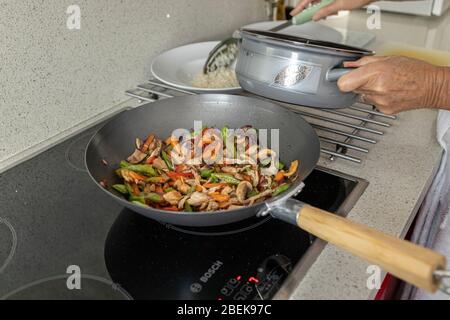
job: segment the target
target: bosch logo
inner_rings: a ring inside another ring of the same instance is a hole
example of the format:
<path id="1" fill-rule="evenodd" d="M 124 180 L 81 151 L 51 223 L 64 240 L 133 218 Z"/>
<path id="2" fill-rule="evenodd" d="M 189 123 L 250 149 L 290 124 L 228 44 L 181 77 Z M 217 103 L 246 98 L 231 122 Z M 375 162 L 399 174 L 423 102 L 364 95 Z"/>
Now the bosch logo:
<path id="1" fill-rule="evenodd" d="M 213 263 L 213 264 L 208 270 L 200 279 L 201 282 L 206 283 L 207 283 L 210 278 L 223 266 L 223 262 L 222 262 L 218 260 L 217 261 Z"/>

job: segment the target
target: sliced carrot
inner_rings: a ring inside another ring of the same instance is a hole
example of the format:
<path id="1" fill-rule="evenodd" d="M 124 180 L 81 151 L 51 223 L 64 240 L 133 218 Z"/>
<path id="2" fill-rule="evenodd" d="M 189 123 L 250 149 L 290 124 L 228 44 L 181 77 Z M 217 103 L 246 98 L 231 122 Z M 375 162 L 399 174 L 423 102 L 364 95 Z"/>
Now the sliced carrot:
<path id="1" fill-rule="evenodd" d="M 157 187 L 156 185 L 155 191 L 156 193 L 163 194 L 164 192 L 161 186 L 159 184 Z"/>
<path id="2" fill-rule="evenodd" d="M 285 176 L 285 175 L 284 171 L 279 171 L 276 175 L 274 179 L 277 182 L 279 182 L 283 180 Z"/>
<path id="3" fill-rule="evenodd" d="M 137 184 L 136 183 L 132 183 L 131 185 L 133 194 L 135 195 L 139 195 L 140 194 L 140 190 Z"/>
<path id="4" fill-rule="evenodd" d="M 184 165 L 179 165 L 175 166 L 175 172 L 180 173 L 188 169 L 188 167 L 187 166 L 183 164 Z"/>
<path id="5" fill-rule="evenodd" d="M 195 189 L 196 189 L 197 192 L 202 192 L 203 190 L 203 189 L 200 185 L 196 185 Z"/>
<path id="6" fill-rule="evenodd" d="M 128 171 L 129 176 L 135 180 L 141 181 L 145 181 L 146 177 L 135 172 L 130 170 L 131 171 Z"/>
<path id="7" fill-rule="evenodd" d="M 213 193 L 214 194 L 209 194 L 210 196 L 211 197 L 216 201 L 220 203 L 222 202 L 226 202 L 230 200 L 230 196 L 228 195 L 217 194 Z"/>
<path id="8" fill-rule="evenodd" d="M 176 172 L 171 171 L 166 173 L 171 179 L 176 180 L 183 177 L 188 178 L 192 178 L 193 176 L 193 174 L 192 173 L 188 173 Z"/>
<path id="9" fill-rule="evenodd" d="M 177 208 L 179 207 L 173 206 L 169 206 L 171 207 L 162 207 L 162 210 L 171 211 L 181 211 Z"/>

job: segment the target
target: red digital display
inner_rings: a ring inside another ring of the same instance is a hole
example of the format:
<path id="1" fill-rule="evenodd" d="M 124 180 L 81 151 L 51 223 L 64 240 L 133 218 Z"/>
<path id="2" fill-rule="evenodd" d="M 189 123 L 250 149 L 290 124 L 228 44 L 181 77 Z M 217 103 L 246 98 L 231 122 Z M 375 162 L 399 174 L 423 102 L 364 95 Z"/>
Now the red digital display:
<path id="1" fill-rule="evenodd" d="M 259 279 L 257 279 L 257 278 L 252 276 L 252 278 L 251 276 L 248 280 L 248 282 L 253 283 L 259 283 Z"/>

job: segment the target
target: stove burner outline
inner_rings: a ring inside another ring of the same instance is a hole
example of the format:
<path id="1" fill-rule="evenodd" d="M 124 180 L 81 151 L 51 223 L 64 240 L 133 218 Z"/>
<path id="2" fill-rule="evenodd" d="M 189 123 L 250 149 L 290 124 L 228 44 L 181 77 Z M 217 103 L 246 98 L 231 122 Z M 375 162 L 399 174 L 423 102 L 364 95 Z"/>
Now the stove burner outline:
<path id="1" fill-rule="evenodd" d="M 69 166 L 78 171 L 83 172 L 87 172 L 87 170 L 84 164 L 84 152 L 90 140 L 94 134 L 95 133 L 88 133 L 79 137 L 73 141 L 72 141 L 68 147 L 65 152 L 65 157 L 66 161 L 69 165 Z M 82 166 L 73 162 L 70 157 L 72 150 L 77 144 L 78 143 L 84 139 L 88 138 L 86 137 L 90 138 L 86 141 L 86 145 L 83 148 L 83 155 L 82 153 L 83 161 Z"/>
<path id="2" fill-rule="evenodd" d="M 6 294 L 0 298 L 0 300 L 6 300 L 12 296 L 34 286 L 45 283 L 51 281 L 66 279 L 71 275 L 65 274 L 62 275 L 52 276 L 37 280 L 22 286 Z M 105 278 L 98 276 L 87 274 L 82 274 L 80 278 L 88 279 L 100 282 L 110 286 L 114 290 L 119 292 L 128 300 L 134 300 L 132 296 L 119 284 Z"/>
<path id="3" fill-rule="evenodd" d="M 159 222 L 163 225 L 168 229 L 173 230 L 187 234 L 191 235 L 202 236 L 222 236 L 235 234 L 247 231 L 260 226 L 261 225 L 272 219 L 272 218 L 273 217 L 270 216 L 263 218 L 259 221 L 258 222 L 246 227 L 240 228 L 236 230 L 234 230 L 219 232 L 196 231 L 192 230 L 185 229 L 182 227 L 177 226 L 167 223 Z"/>
<path id="4" fill-rule="evenodd" d="M 0 217 L 0 224 L 4 224 L 9 230 L 12 236 L 12 239 L 10 251 L 7 257 L 2 265 L 0 265 L 0 275 L 4 271 L 11 261 L 15 253 L 17 246 L 17 234 L 14 228 L 10 222 L 5 218 Z"/>

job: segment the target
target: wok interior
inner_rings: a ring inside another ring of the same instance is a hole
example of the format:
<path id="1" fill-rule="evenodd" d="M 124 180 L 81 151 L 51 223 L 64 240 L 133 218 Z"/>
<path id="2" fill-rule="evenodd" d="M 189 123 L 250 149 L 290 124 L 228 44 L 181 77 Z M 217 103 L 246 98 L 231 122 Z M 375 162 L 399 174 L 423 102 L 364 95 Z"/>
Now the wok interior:
<path id="1" fill-rule="evenodd" d="M 106 179 L 108 186 L 121 182 L 114 172 L 121 160 L 125 159 L 134 151 L 136 138 L 145 139 L 151 132 L 162 139 L 168 138 L 173 130 L 179 128 L 190 129 L 194 127 L 194 121 L 202 121 L 202 125 L 219 128 L 226 126 L 232 129 L 237 129 L 247 125 L 260 129 L 279 129 L 280 160 L 288 166 L 292 160 L 300 160 L 299 177 L 291 188 L 297 187 L 300 183 L 312 170 L 315 166 L 319 156 L 319 142 L 314 130 L 299 116 L 273 103 L 253 98 L 239 96 L 211 94 L 212 95 L 186 96 L 162 100 L 144 105 L 135 109 L 123 112 L 114 118 L 98 131 L 89 144 L 86 153 L 86 163 L 89 173 L 96 182 Z M 158 220 L 171 220 L 170 216 L 190 215 L 192 219 L 202 219 L 207 215 L 230 215 L 230 211 L 221 211 L 210 213 L 176 213 L 158 210 L 154 208 L 138 208 L 113 191 L 107 190 L 110 194 L 123 199 L 123 204 L 128 207 Z M 270 130 L 268 130 L 268 148 L 272 143 L 270 139 Z M 248 217 L 255 213 L 253 208 L 253 213 L 249 213 L 240 219 Z M 103 159 L 107 161 L 108 165 L 101 164 Z M 233 211 L 246 211 L 241 209 Z"/>

